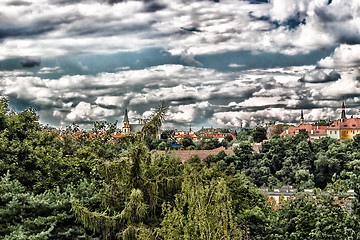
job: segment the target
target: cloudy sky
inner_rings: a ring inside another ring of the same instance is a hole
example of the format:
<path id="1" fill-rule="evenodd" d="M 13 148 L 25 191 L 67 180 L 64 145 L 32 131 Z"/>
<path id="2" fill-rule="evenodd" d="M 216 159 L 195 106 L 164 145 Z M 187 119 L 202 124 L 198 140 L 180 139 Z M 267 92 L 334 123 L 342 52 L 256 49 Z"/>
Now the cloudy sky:
<path id="1" fill-rule="evenodd" d="M 360 0 L 354 0 L 192 0 L 0 0 L 0 95 L 8 97 L 11 108 L 20 111 L 31 106 L 37 110 L 42 123 L 57 127 L 66 126 L 74 122 L 85 128 L 95 121 L 122 122 L 124 109 L 128 107 L 130 120 L 134 122 L 143 117 L 162 100 L 168 101 L 170 109 L 165 127 L 186 129 L 191 125 L 196 130 L 202 127 L 226 127 L 237 128 L 241 126 L 262 124 L 271 120 L 286 123 L 298 123 L 301 109 L 303 109 L 306 122 L 321 119 L 337 119 L 340 115 L 341 102 L 345 100 L 348 115 L 358 116 L 360 104 Z"/>

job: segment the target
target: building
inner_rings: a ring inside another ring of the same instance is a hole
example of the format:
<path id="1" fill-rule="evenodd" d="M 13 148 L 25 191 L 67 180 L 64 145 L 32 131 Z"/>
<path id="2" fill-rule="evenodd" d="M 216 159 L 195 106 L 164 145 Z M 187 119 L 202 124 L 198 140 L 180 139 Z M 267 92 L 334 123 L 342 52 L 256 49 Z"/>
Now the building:
<path id="1" fill-rule="evenodd" d="M 278 209 L 282 201 L 285 201 L 295 196 L 297 191 L 296 189 L 295 189 L 291 186 L 284 186 L 276 190 L 275 188 L 273 192 L 268 192 L 268 190 L 266 189 L 261 189 L 259 190 L 265 192 L 268 197 L 268 201 L 276 208 L 274 209 Z"/>
<path id="2" fill-rule="evenodd" d="M 130 124 L 128 116 L 128 111 L 126 108 L 125 110 L 123 122 L 122 133 L 125 134 L 131 133 L 135 133 L 140 130 L 141 130 L 144 125 L 145 124 Z"/>
<path id="3" fill-rule="evenodd" d="M 345 108 L 345 104 L 343 101 L 342 106 L 341 114 L 339 119 L 333 122 L 328 126 L 313 126 L 310 124 L 305 124 L 304 122 L 303 111 L 301 111 L 300 125 L 296 127 L 294 126 L 290 127 L 286 130 L 279 135 L 295 135 L 303 131 L 309 134 L 310 139 L 318 139 L 326 136 L 337 139 L 353 139 L 355 135 L 360 134 L 360 118 L 353 118 L 352 116 L 349 118 L 346 117 Z M 360 109 L 359 112 L 360 114 Z"/>
<path id="4" fill-rule="evenodd" d="M 343 100 L 342 106 L 341 117 L 337 120 L 332 123 L 327 129 L 327 135 L 330 137 L 338 139 L 353 139 L 355 135 L 360 134 L 360 118 L 352 118 L 354 117 L 347 118 L 345 112 L 345 104 Z"/>
<path id="5" fill-rule="evenodd" d="M 360 118 L 344 118 L 346 119 L 341 119 L 337 120 L 330 125 L 327 129 L 327 135 L 330 137 L 338 139 L 353 139 L 356 134 L 360 134 Z"/>
<path id="6" fill-rule="evenodd" d="M 281 206 L 282 202 L 289 200 L 289 199 L 294 198 L 299 194 L 306 194 L 311 198 L 315 199 L 317 197 L 316 196 L 313 189 L 304 189 L 304 192 L 299 192 L 291 186 L 284 186 L 276 190 L 275 188 L 273 192 L 268 192 L 268 190 L 266 189 L 259 189 L 259 190 L 264 192 L 267 196 L 268 197 L 268 201 L 273 205 L 275 209 L 277 209 Z M 341 206 L 344 210 L 351 211 L 352 209 L 352 202 L 355 198 L 355 194 L 354 190 L 351 189 L 346 192 L 335 194 L 333 195 L 334 199 L 334 204 L 337 204 Z M 330 193 L 329 191 L 328 194 Z"/>
<path id="7" fill-rule="evenodd" d="M 310 124 L 305 124 L 304 121 L 303 112 L 301 109 L 300 124 L 298 127 L 292 126 L 285 130 L 280 134 L 281 136 L 288 135 L 296 135 L 302 132 L 306 133 L 308 134 L 310 139 L 317 139 L 328 136 L 327 135 L 327 126 L 314 126 Z"/>
<path id="8" fill-rule="evenodd" d="M 208 137 L 216 139 L 221 143 L 227 136 L 231 136 L 233 138 L 231 139 L 236 139 L 236 136 L 231 133 L 221 133 L 217 132 L 219 133 L 209 133 L 203 134 L 202 133 L 201 138 L 206 137 Z"/>

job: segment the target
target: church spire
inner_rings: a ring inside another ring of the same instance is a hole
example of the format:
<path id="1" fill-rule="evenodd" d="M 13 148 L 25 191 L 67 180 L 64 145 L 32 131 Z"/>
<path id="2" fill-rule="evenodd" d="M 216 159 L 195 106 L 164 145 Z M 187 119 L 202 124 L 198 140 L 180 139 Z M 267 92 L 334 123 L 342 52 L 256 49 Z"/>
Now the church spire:
<path id="1" fill-rule="evenodd" d="M 345 110 L 345 104 L 343 100 L 342 106 L 341 119 L 346 119 Z"/>
<path id="2" fill-rule="evenodd" d="M 300 124 L 304 124 L 303 110 L 301 110 L 300 123 Z"/>
<path id="3" fill-rule="evenodd" d="M 129 122 L 128 115 L 128 111 L 125 107 L 124 120 L 123 119 L 124 124 L 125 122 Z"/>
<path id="4" fill-rule="evenodd" d="M 126 108 L 125 110 L 123 124 L 122 132 L 125 134 L 128 133 L 130 133 L 131 129 L 130 131 L 130 126 L 128 116 L 128 111 Z"/>

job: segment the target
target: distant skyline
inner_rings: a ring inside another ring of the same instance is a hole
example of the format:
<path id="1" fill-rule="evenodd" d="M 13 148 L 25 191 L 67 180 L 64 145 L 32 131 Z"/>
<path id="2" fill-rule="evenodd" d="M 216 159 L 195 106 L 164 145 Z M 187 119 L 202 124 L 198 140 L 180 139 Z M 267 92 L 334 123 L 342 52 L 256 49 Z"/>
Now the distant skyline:
<path id="1" fill-rule="evenodd" d="M 340 117 L 342 100 L 346 102 L 347 116 L 359 116 L 360 103 L 360 0 L 205 0 L 201 1 L 175 0 L 1 0 L 0 5 L 0 95 L 8 97 L 11 108 L 20 111 L 32 106 L 39 113 L 41 123 L 57 127 L 70 125 L 73 121 L 83 128 L 89 128 L 94 121 L 122 122 L 125 108 L 129 110 L 130 123 L 146 116 L 163 99 L 170 105 L 168 117 L 163 128 L 185 128 L 191 125 L 194 130 L 204 127 L 226 127 L 235 128 L 272 121 L 287 123 L 298 123 L 303 109 L 305 122 L 327 119 L 335 120 Z"/>

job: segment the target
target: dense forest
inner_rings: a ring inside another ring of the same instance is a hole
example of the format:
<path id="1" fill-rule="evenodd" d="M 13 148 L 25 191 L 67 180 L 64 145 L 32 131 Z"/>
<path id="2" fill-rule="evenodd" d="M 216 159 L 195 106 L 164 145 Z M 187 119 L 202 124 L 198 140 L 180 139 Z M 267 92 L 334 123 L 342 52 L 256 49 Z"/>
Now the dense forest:
<path id="1" fill-rule="evenodd" d="M 116 128 L 116 124 L 95 122 L 92 131 L 97 137 L 90 137 L 89 132 L 80 132 L 76 125 L 69 126 L 60 138 L 58 132 L 41 125 L 36 111 L 31 108 L 21 112 L 9 110 L 7 98 L 1 98 L 0 106 L 0 239 L 199 239 L 360 239 L 360 208 L 358 199 L 360 192 L 360 136 L 351 141 L 323 138 L 310 143 L 305 134 L 284 137 L 274 136 L 263 144 L 261 153 L 254 152 L 246 133 L 238 134 L 238 146 L 228 155 L 222 152 L 215 156 L 208 156 L 203 163 L 196 155 L 183 164 L 169 151 L 165 154 L 159 154 L 152 150 L 156 135 L 165 117 L 167 108 L 164 104 L 160 104 L 150 117 L 144 120 L 145 125 L 140 132 L 113 139 L 110 133 Z M 277 210 L 259 188 L 272 189 L 283 185 L 291 185 L 300 190 L 294 198 L 283 202 Z M 350 188 L 356 192 L 350 209 L 345 209 L 336 202 L 347 201 L 345 193 Z M 306 188 L 315 188 L 314 197 L 300 191 Z"/>

